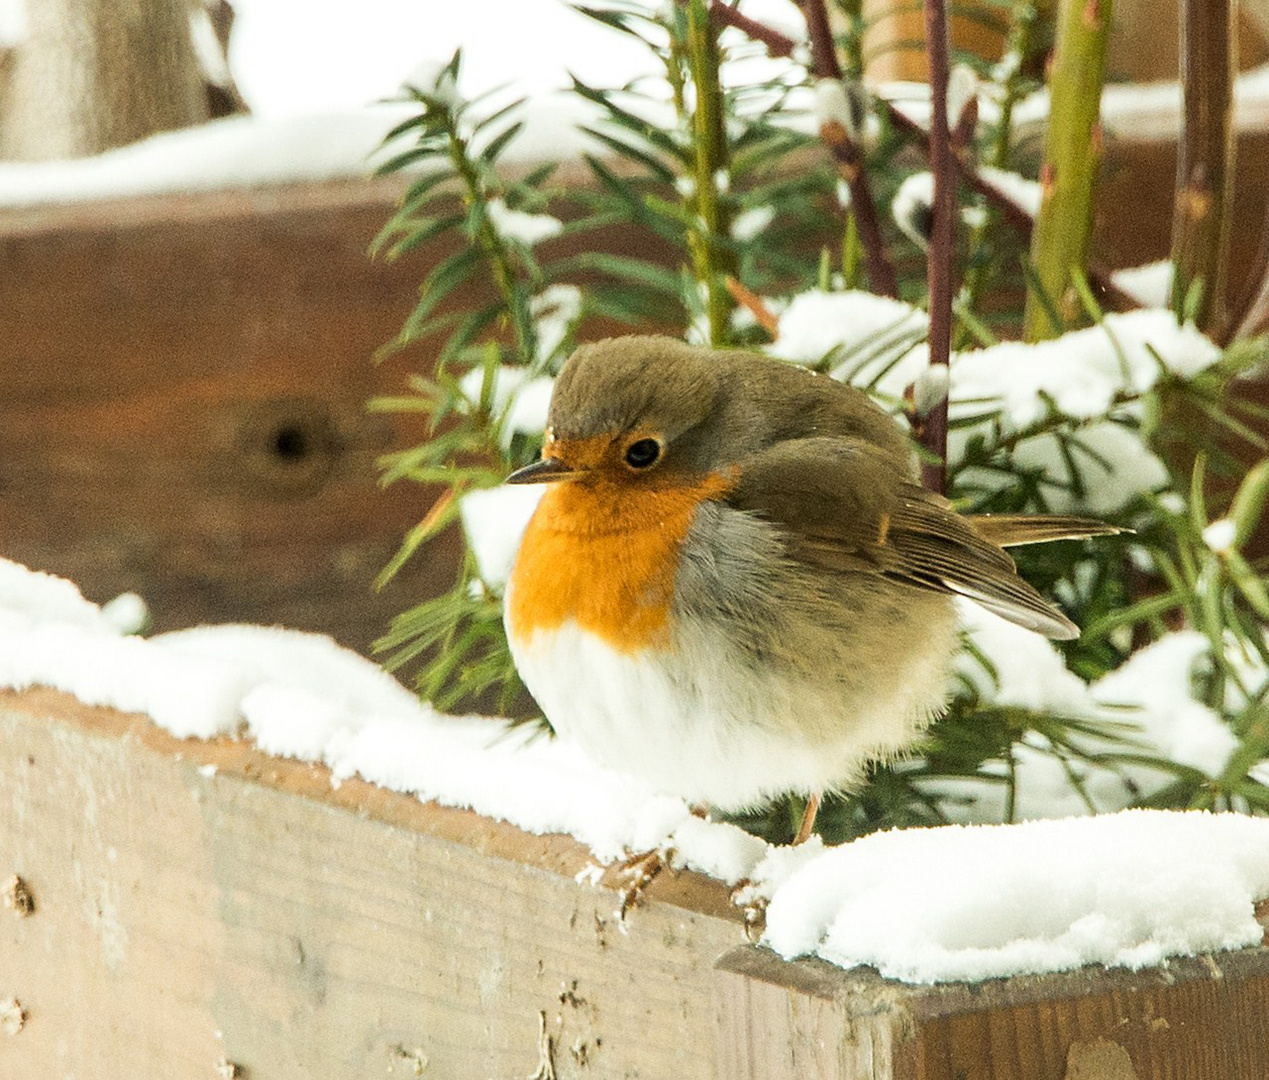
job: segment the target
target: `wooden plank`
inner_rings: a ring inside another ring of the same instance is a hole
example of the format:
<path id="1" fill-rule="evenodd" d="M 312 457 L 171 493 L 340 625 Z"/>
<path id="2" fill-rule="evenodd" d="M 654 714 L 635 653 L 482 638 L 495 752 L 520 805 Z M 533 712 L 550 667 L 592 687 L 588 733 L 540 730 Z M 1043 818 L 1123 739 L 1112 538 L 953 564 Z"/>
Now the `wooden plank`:
<path id="1" fill-rule="evenodd" d="M 211 621 L 277 622 L 330 633 L 362 650 L 416 597 L 436 594 L 451 583 L 457 554 L 453 539 L 414 563 L 386 594 L 375 595 L 369 583 L 434 496 L 410 484 L 377 491 L 376 456 L 419 435 L 419 426 L 365 413 L 368 396 L 399 389 L 409 365 L 375 367 L 369 357 L 396 332 L 412 301 L 419 267 L 369 262 L 365 246 L 388 212 L 398 186 L 365 186 L 178 196 L 7 213 L 0 220 L 0 322 L 0 493 L 0 532 L 5 556 L 72 578 L 98 602 L 131 588 L 152 604 L 158 630 Z"/>
<path id="2" fill-rule="evenodd" d="M 713 1076 L 711 1040 L 711 961 L 744 933 L 722 886 L 684 873 L 671 886 L 698 898 L 691 908 L 657 899 L 618 927 L 614 891 L 578 884 L 572 876 L 589 863 L 588 853 L 569 838 L 534 838 L 508 827 L 349 781 L 333 792 L 323 769 L 269 758 L 241 744 L 178 742 L 138 717 L 84 707 L 51 691 L 0 698 L 0 875 L 19 874 L 31 889 L 37 909 L 23 920 L 0 908 L 0 1000 L 14 996 L 28 1015 L 19 1034 L 0 1037 L 0 1076 L 73 1075 L 84 1080 L 140 1076 L 212 1076 L 222 1058 L 256 1080 L 414 1074 L 413 1062 L 426 1061 L 425 1076 L 528 1077 L 539 1065 L 539 1016 L 545 1014 L 555 1076 Z"/>
<path id="3" fill-rule="evenodd" d="M 81 1079 L 212 1075 L 222 1061 L 248 1080 L 386 1075 L 456 1077 L 687 1077 L 704 1080 L 1259 1080 L 1269 1074 L 1269 949 L 1187 959 L 1139 973 L 1092 968 L 1064 974 L 928 987 L 891 983 L 868 969 L 844 971 L 818 960 L 788 962 L 745 942 L 743 922 L 722 884 L 688 873 L 662 876 L 623 928 L 611 873 L 600 890 L 577 880 L 592 860 L 571 837 L 532 837 L 512 827 L 349 780 L 334 789 L 324 768 L 266 756 L 244 741 L 178 741 L 139 716 L 89 708 L 60 693 L 0 693 L 0 884 L 18 878 L 30 902 L 0 904 L 0 1076 L 73 1075 Z"/>
<path id="4" fill-rule="evenodd" d="M 371 585 L 408 530 L 424 516 L 439 490 L 406 483 L 378 488 L 377 457 L 423 439 L 423 417 L 367 413 L 369 397 L 403 392 L 408 375 L 430 369 L 435 343 L 427 341 L 379 365 L 371 357 L 400 330 L 427 269 L 453 249 L 445 243 L 429 244 L 394 264 L 369 259 L 366 247 L 387 218 L 404 183 L 395 179 L 197 193 L 0 212 L 0 554 L 72 579 L 97 602 L 134 589 L 150 602 L 159 631 L 205 622 L 246 621 L 322 631 L 363 652 L 397 613 L 452 586 L 460 551 L 456 529 L 437 540 L 380 594 Z M 629 228 L 614 228 L 584 242 L 637 253 L 645 248 Z M 592 336 L 611 334 L 617 327 L 599 318 L 587 327 Z"/>
<path id="5" fill-rule="evenodd" d="M 839 1080 L 1262 1080 L 1269 1073 L 1269 950 L 1262 948 L 1173 961 L 1158 969 L 1136 972 L 1091 968 L 1069 973 L 930 987 L 901 987 L 865 970 L 843 971 L 817 961 L 784 962 L 761 949 L 745 946 L 723 956 L 718 965 L 720 1051 L 735 1075 L 770 1080 L 811 1075 Z"/>
<path id="6" fill-rule="evenodd" d="M 910 1080 L 917 1033 L 909 1008 L 911 989 L 841 970 L 819 960 L 783 961 L 765 949 L 748 946 L 734 949 L 720 958 L 716 967 L 717 1039 L 720 1075 L 757 1080 Z"/>

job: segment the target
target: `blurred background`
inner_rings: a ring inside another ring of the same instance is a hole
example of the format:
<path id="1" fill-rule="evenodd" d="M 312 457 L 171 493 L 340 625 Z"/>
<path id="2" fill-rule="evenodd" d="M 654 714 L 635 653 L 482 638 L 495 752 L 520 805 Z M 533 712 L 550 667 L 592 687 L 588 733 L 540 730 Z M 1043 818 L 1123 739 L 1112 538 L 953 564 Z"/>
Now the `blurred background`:
<path id="1" fill-rule="evenodd" d="M 422 420 L 366 412 L 367 398 L 396 391 L 428 358 L 422 349 L 376 365 L 371 357 L 401 326 L 436 249 L 390 264 L 368 258 L 367 245 L 392 212 L 406 180 L 373 176 L 376 146 L 404 112 L 384 100 L 464 47 L 462 92 L 469 96 L 509 82 L 529 98 L 529 127 L 515 151 L 525 162 L 573 154 L 582 141 L 569 126 L 577 100 L 553 94 L 573 75 L 612 87 L 649 71 L 648 51 L 554 0 L 471 0 L 465 4 L 381 0 L 0 0 L 0 555 L 72 578 L 97 602 L 131 589 L 149 601 L 156 630 L 215 620 L 278 623 L 326 632 L 364 651 L 401 607 L 450 587 L 460 544 L 443 541 L 409 564 L 381 593 L 371 583 L 432 500 L 416 486 L 376 487 L 376 459 L 418 437 Z M 1101 259 L 1115 269 L 1166 256 L 1171 223 L 1178 113 L 1176 21 L 1158 0 L 1118 0 L 1109 61 L 1110 79 L 1129 86 L 1172 80 L 1156 92 L 1131 94 L 1108 127 L 1097 242 Z M 1269 0 L 1248 0 L 1240 6 L 1239 156 L 1232 266 L 1251 263 L 1264 214 L 1269 160 Z M 898 88 L 925 75 L 918 6 L 877 3 L 865 44 L 868 81 Z M 953 43 L 990 61 L 1003 42 L 982 19 L 957 18 Z M 789 0 L 750 0 L 745 13 L 800 37 L 801 16 Z M 603 241 L 623 251 L 648 242 L 618 230 Z"/>

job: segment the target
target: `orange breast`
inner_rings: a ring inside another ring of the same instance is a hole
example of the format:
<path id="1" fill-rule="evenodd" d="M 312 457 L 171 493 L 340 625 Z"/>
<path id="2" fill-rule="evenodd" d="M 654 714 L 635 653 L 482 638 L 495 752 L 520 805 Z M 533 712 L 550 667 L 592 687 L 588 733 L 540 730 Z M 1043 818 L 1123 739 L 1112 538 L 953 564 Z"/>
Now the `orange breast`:
<path id="1" fill-rule="evenodd" d="M 524 643 L 537 631 L 557 628 L 570 619 L 625 653 L 656 644 L 665 638 L 680 550 L 699 503 L 723 494 L 730 485 L 716 473 L 695 486 L 655 488 L 602 481 L 592 483 L 562 482 L 546 491 L 525 533 L 511 578 L 508 620 L 513 637 Z"/>

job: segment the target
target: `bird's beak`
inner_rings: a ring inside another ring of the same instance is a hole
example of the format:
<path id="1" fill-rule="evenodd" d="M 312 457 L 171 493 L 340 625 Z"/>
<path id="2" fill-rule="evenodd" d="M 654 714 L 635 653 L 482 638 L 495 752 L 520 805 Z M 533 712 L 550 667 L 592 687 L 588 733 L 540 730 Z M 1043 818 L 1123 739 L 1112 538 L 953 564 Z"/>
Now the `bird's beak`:
<path id="1" fill-rule="evenodd" d="M 577 471 L 558 458 L 545 457 L 512 473 L 503 481 L 507 484 L 525 484 L 554 482 L 568 479 L 577 475 Z"/>

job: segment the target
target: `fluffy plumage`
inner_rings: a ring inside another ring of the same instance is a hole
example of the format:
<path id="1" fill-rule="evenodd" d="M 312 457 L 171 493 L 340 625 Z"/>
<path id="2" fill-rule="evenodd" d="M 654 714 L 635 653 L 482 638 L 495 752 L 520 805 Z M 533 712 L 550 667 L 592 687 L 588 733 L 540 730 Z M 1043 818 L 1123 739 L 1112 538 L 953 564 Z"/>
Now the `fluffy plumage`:
<path id="1" fill-rule="evenodd" d="M 732 809 L 788 791 L 810 794 L 854 783 L 866 762 L 898 752 L 942 705 L 957 634 L 952 596 L 960 594 L 1051 638 L 1075 636 L 1076 627 L 1020 578 L 1003 545 L 1113 532 L 1102 523 L 1058 516 L 969 518 L 915 484 L 911 447 L 901 429 L 862 394 L 823 375 L 751 354 L 718 352 L 660 338 L 628 337 L 581 347 L 569 360 L 555 385 L 543 461 L 512 476 L 511 482 L 552 482 L 525 536 L 508 591 L 507 626 L 517 667 L 552 723 L 611 766 L 641 773 L 665 792 Z M 650 465 L 647 439 L 657 445 Z"/>

